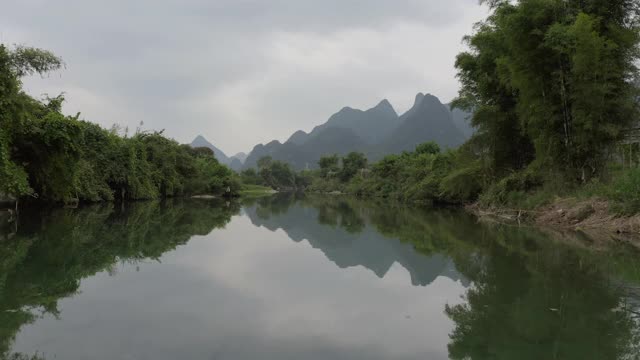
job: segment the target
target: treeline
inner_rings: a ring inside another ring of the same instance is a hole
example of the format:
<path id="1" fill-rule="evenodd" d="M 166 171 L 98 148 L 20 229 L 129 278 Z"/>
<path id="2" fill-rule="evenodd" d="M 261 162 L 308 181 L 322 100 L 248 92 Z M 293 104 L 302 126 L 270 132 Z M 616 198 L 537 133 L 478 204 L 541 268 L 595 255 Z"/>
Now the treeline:
<path id="1" fill-rule="evenodd" d="M 193 149 L 163 136 L 161 132 L 149 132 L 137 130 L 132 136 L 121 134 L 117 127 L 107 130 L 95 124 L 81 120 L 78 115 L 72 117 L 61 114 L 63 97 L 48 98 L 44 101 L 37 100 L 25 93 L 22 88 L 21 78 L 27 75 L 43 74 L 60 69 L 63 61 L 50 52 L 38 49 L 19 47 L 12 49 L 0 44 L 0 197 L 26 198 L 57 202 L 95 201 L 121 199 L 132 200 L 198 194 L 234 195 L 238 193 L 240 185 L 237 175 L 216 160 L 211 150 L 202 148 Z"/>
<path id="2" fill-rule="evenodd" d="M 274 160 L 271 156 L 266 156 L 259 159 L 257 163 L 257 169 L 251 168 L 245 170 L 240 173 L 241 182 L 245 185 L 257 185 L 270 187 L 276 190 L 286 191 L 303 190 L 311 183 L 313 173 L 310 171 L 303 171 L 297 172 L 291 168 L 289 164 L 278 160 Z"/>
<path id="3" fill-rule="evenodd" d="M 276 190 L 287 191 L 302 191 L 306 190 L 319 191 L 325 190 L 332 191 L 338 190 L 340 182 L 345 183 L 351 180 L 359 173 L 366 172 L 368 162 L 364 154 L 356 152 L 352 152 L 343 157 L 333 155 L 321 157 L 318 170 L 309 170 L 295 171 L 288 163 L 274 159 L 270 156 L 261 157 L 257 162 L 257 169 L 251 168 L 245 170 L 240 173 L 242 183 L 246 185 L 257 185 L 270 187 Z M 318 179 L 329 180 L 324 184 L 319 184 Z M 329 181 L 333 179 L 337 181 Z"/>
<path id="4" fill-rule="evenodd" d="M 352 153 L 338 161 L 337 155 L 323 157 L 319 162 L 320 170 L 314 173 L 314 179 L 308 189 L 312 192 L 328 192 L 337 191 L 365 197 L 376 197 L 389 198 L 406 201 L 431 201 L 452 203 L 470 201 L 476 198 L 482 190 L 482 179 L 470 175 L 478 169 L 471 166 L 474 157 L 465 146 L 454 151 L 443 152 L 435 142 L 420 144 L 413 152 L 404 152 L 398 155 L 388 155 L 378 162 L 367 166 L 367 161 L 362 154 Z"/>

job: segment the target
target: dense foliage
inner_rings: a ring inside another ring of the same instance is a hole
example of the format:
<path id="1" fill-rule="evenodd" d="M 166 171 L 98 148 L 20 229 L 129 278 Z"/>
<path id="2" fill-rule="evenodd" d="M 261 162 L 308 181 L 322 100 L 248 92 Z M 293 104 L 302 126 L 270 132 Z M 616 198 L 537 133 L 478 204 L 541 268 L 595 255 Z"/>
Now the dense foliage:
<path id="1" fill-rule="evenodd" d="M 18 198 L 30 197 L 59 202 L 93 201 L 123 199 L 146 199 L 203 193 L 233 195 L 239 190 L 239 181 L 232 171 L 219 163 L 209 149 L 193 149 L 163 136 L 161 132 L 136 131 L 133 136 L 121 135 L 117 127 L 107 131 L 95 124 L 81 120 L 78 115 L 72 117 L 63 115 L 61 110 L 64 99 L 60 96 L 40 101 L 29 96 L 22 90 L 20 78 L 34 73 L 41 74 L 61 68 L 62 61 L 48 51 L 19 47 L 12 50 L 0 44 L 0 193 Z"/>
<path id="2" fill-rule="evenodd" d="M 478 129 L 473 142 L 482 144 L 488 167 L 494 177 L 498 178 L 530 166 L 543 175 L 561 176 L 568 182 L 578 181 L 585 182 L 601 174 L 612 154 L 612 146 L 627 126 L 638 117 L 637 90 L 634 82 L 637 74 L 636 61 L 638 57 L 638 15 L 640 4 L 637 0 L 522 0 L 518 1 L 495 0 L 487 1 L 492 11 L 487 20 L 477 25 L 475 34 L 465 38 L 470 50 L 459 55 L 456 64 L 462 85 L 459 97 L 453 105 L 476 111 L 471 122 Z"/>
<path id="3" fill-rule="evenodd" d="M 257 162 L 258 169 L 250 168 L 241 172 L 240 176 L 243 184 L 248 185 L 257 185 L 266 186 L 276 190 L 290 191 L 295 190 L 301 190 L 307 187 L 310 182 L 310 172 L 306 171 L 297 172 L 293 170 L 289 164 L 281 161 L 275 160 L 270 156 L 266 156 L 259 159 Z"/>
<path id="4" fill-rule="evenodd" d="M 336 156 L 323 157 L 319 162 L 320 170 L 314 173 L 314 180 L 308 190 L 315 192 L 327 192 L 338 191 L 365 197 L 379 197 L 410 201 L 431 201 L 454 202 L 470 200 L 476 197 L 483 187 L 483 175 L 480 167 L 464 167 L 461 171 L 458 167 L 467 163 L 469 151 L 466 146 L 454 151 L 442 152 L 435 142 L 420 144 L 413 152 L 404 152 L 399 155 L 388 155 L 378 162 L 368 166 L 367 161 L 362 154 L 352 153 L 341 159 Z"/>

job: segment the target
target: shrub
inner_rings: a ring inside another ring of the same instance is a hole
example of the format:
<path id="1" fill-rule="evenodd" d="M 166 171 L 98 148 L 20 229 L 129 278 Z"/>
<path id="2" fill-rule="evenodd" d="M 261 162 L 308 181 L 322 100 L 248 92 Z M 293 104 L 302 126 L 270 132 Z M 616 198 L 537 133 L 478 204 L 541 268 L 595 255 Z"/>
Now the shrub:
<path id="1" fill-rule="evenodd" d="M 614 181 L 609 192 L 609 197 L 616 202 L 617 210 L 625 214 L 634 214 L 640 212 L 640 168 L 635 168 L 628 171 L 616 181 Z"/>
<path id="2" fill-rule="evenodd" d="M 456 169 L 444 178 L 441 183 L 441 196 L 452 202 L 466 202 L 475 200 L 483 190 L 483 170 L 480 164 L 474 164 L 473 166 Z"/>
<path id="3" fill-rule="evenodd" d="M 517 203 L 520 199 L 528 193 L 539 188 L 543 183 L 542 178 L 533 171 L 529 169 L 524 170 L 519 172 L 515 172 L 497 182 L 489 187 L 489 188 L 480 198 L 481 203 L 488 205 L 493 205 L 497 204 L 502 205 Z"/>

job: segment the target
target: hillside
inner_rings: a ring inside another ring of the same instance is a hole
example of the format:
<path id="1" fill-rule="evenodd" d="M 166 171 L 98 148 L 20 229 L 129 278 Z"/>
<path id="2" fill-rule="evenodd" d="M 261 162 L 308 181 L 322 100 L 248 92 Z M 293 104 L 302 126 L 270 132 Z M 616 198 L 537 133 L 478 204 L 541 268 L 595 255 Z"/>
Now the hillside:
<path id="1" fill-rule="evenodd" d="M 383 100 L 374 107 L 365 111 L 346 107 L 330 117 L 325 123 L 317 126 L 309 133 L 299 130 L 292 134 L 284 144 L 274 140 L 266 145 L 260 144 L 255 146 L 244 163 L 243 168 L 255 167 L 258 160 L 264 156 L 270 156 L 277 160 L 288 162 L 295 169 L 315 168 L 320 157 L 329 154 L 345 154 L 352 151 L 364 152 L 370 160 L 376 160 L 387 154 L 411 150 L 418 144 L 429 141 L 434 141 L 444 148 L 451 148 L 460 145 L 471 135 L 472 131 L 465 120 L 468 115 L 458 110 L 450 111 L 448 105 L 442 104 L 438 98 L 432 95 L 419 93 L 416 97 L 413 107 L 399 117 L 388 100 Z"/>
<path id="2" fill-rule="evenodd" d="M 412 151 L 418 145 L 427 141 L 435 141 L 443 148 L 453 148 L 462 144 L 465 140 L 465 136 L 454 124 L 451 112 L 448 107 L 442 104 L 437 97 L 429 94 L 426 95 L 418 94 L 413 107 L 401 116 L 399 124 L 391 134 L 378 146 L 374 150 L 377 156 L 394 153 L 399 153 L 403 151 Z"/>

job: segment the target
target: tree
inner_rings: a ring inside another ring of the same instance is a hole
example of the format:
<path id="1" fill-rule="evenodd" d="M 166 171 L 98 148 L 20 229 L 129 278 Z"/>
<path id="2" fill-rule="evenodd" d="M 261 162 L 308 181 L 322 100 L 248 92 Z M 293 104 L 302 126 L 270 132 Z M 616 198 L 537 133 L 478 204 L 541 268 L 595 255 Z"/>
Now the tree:
<path id="1" fill-rule="evenodd" d="M 320 166 L 320 171 L 321 177 L 326 178 L 332 174 L 338 173 L 339 168 L 339 164 L 340 158 L 335 154 L 330 156 L 322 156 L 318 162 L 319 168 Z"/>
<path id="2" fill-rule="evenodd" d="M 29 184 L 27 172 L 21 165 L 12 160 L 12 147 L 16 134 L 24 130 L 26 120 L 32 107 L 37 106 L 37 102 L 26 95 L 21 91 L 21 77 L 37 73 L 41 75 L 58 69 L 63 65 L 62 60 L 48 51 L 25 47 L 16 47 L 13 51 L 0 44 L 0 192 L 17 196 L 29 194 L 34 191 Z"/>
<path id="3" fill-rule="evenodd" d="M 264 183 L 263 179 L 261 178 L 254 168 L 250 168 L 241 172 L 241 179 L 244 184 L 255 185 L 263 185 Z"/>
<path id="4" fill-rule="evenodd" d="M 296 180 L 295 172 L 290 168 L 289 164 L 279 161 L 275 161 L 271 163 L 270 172 L 272 177 L 272 181 L 271 185 L 275 188 L 295 188 Z"/>
<path id="5" fill-rule="evenodd" d="M 191 149 L 193 155 L 197 157 L 215 157 L 213 150 L 207 147 L 197 147 L 193 148 L 189 147 L 189 149 Z"/>
<path id="6" fill-rule="evenodd" d="M 272 164 L 273 160 L 274 159 L 270 156 L 264 156 L 257 161 L 257 165 L 259 169 L 267 168 L 268 167 Z"/>
<path id="7" fill-rule="evenodd" d="M 522 0 L 518 1 L 486 1 L 493 11 L 488 19 L 476 27 L 476 33 L 466 38 L 471 51 L 459 54 L 456 64 L 462 85 L 459 96 L 453 105 L 476 110 L 472 122 L 479 130 L 477 137 L 486 145 L 488 155 L 496 175 L 500 176 L 528 165 L 534 160 L 539 167 L 554 170 L 563 174 L 565 179 L 586 181 L 601 171 L 611 146 L 619 137 L 623 129 L 638 115 L 637 90 L 633 82 L 637 75 L 636 61 L 638 57 L 640 1 L 634 0 L 603 1 L 599 0 Z"/>
<path id="8" fill-rule="evenodd" d="M 367 168 L 367 159 L 363 153 L 351 152 L 347 156 L 342 158 L 342 168 L 340 172 L 340 179 L 345 182 L 348 181 L 352 178 L 361 170 Z"/>
<path id="9" fill-rule="evenodd" d="M 28 195 L 48 201 L 61 202 L 94 201 L 121 199 L 147 199 L 185 195 L 202 192 L 233 196 L 239 189 L 239 180 L 231 170 L 217 161 L 209 149 L 192 149 L 166 137 L 160 132 L 137 132 L 133 137 L 119 136 L 118 131 L 108 131 L 96 125 L 79 119 L 79 114 L 75 116 L 66 116 L 62 113 L 63 95 L 38 101 L 22 91 L 20 77 L 28 75 L 43 74 L 60 68 L 63 64 L 60 59 L 48 51 L 18 46 L 13 51 L 0 44 L 0 195 L 10 194 L 19 198 Z"/>
<path id="10" fill-rule="evenodd" d="M 436 154 L 440 153 L 440 146 L 436 143 L 432 141 L 431 142 L 427 142 L 419 145 L 416 147 L 415 152 L 419 154 Z"/>

